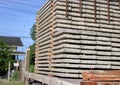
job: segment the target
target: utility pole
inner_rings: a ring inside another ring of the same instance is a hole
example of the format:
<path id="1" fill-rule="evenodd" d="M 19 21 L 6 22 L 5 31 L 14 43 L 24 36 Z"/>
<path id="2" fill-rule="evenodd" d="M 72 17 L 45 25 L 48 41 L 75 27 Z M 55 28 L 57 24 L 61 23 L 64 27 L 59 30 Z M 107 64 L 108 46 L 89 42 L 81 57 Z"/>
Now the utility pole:
<path id="1" fill-rule="evenodd" d="M 25 71 L 28 71 L 29 69 L 29 64 L 30 60 L 29 62 L 30 54 L 30 48 L 28 48 L 26 53 L 25 66 Z"/>
<path id="2" fill-rule="evenodd" d="M 8 68 L 8 81 L 10 81 L 10 63 L 9 61 Z"/>
<path id="3" fill-rule="evenodd" d="M 26 52 L 25 65 L 25 71 L 27 71 L 28 73 L 29 67 L 29 62 L 30 52 L 30 48 L 28 48 Z M 29 85 L 29 78 L 25 77 L 25 85 Z"/>

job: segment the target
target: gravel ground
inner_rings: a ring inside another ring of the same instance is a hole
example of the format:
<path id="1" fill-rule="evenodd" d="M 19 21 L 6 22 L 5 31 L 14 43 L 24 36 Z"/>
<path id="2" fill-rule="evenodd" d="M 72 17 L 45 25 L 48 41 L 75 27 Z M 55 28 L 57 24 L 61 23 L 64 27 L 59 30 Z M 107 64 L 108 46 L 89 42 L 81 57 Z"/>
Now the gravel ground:
<path id="1" fill-rule="evenodd" d="M 24 83 L 23 82 L 15 81 L 11 81 L 9 82 L 5 79 L 0 79 L 0 85 L 24 85 Z"/>

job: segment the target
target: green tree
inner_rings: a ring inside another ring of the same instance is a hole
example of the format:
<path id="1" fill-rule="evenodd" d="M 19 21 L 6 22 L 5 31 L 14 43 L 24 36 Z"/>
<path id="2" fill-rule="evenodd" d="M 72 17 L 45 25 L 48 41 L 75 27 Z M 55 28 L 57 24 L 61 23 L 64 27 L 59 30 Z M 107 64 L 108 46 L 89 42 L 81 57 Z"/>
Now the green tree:
<path id="1" fill-rule="evenodd" d="M 35 43 L 33 44 L 29 47 L 30 49 L 30 64 L 33 65 L 34 65 L 34 61 L 35 53 Z"/>
<path id="2" fill-rule="evenodd" d="M 11 47 L 6 44 L 5 42 L 1 41 L 0 42 L 0 72 L 6 72 L 8 69 L 8 63 L 11 62 L 11 65 L 14 61 L 12 54 L 11 56 L 12 52 Z"/>
<path id="3" fill-rule="evenodd" d="M 33 44 L 29 47 L 30 49 L 30 59 L 29 72 L 34 72 L 34 66 L 35 54 L 35 43 Z M 34 42 L 36 40 L 35 35 L 36 31 L 35 33 L 36 28 L 36 24 L 35 23 L 32 27 L 30 33 L 31 31 L 30 35 L 31 33 L 31 37 Z"/>
<path id="4" fill-rule="evenodd" d="M 34 42 L 36 38 L 35 36 L 36 32 L 35 33 L 36 29 L 36 25 L 35 23 L 32 27 L 30 33 L 31 31 L 30 35 L 31 33 L 31 37 Z"/>

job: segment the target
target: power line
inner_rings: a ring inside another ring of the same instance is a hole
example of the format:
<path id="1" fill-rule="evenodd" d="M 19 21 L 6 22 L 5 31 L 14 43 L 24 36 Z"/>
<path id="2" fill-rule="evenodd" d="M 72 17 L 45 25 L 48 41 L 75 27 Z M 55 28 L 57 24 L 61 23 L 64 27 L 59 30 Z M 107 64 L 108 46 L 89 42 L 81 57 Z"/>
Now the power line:
<path id="1" fill-rule="evenodd" d="M 2 3 L 11 3 L 12 5 L 5 5 L 6 4 L 0 5 L 0 8 L 2 8 L 2 9 L 13 10 L 13 11 L 24 12 L 26 13 L 36 14 L 36 11 L 37 11 L 37 7 L 36 8 L 35 7 L 31 7 L 31 5 L 33 6 L 37 6 L 35 4 L 32 3 L 30 4 L 30 3 L 28 3 L 28 1 L 27 2 L 23 0 L 19 0 L 19 1 L 7 0 L 7 1 L 5 0 L 3 1 L 0 0 L 0 2 L 2 2 Z M 33 8 L 36 9 L 36 10 L 34 10 L 35 12 L 32 12 L 32 11 L 28 11 L 28 9 L 25 9 L 25 7 L 23 8 L 23 6 L 22 5 L 24 5 L 30 8 Z M 19 7 L 20 9 L 16 9 L 16 7 L 14 5 L 18 4 L 19 6 L 21 6 L 21 7 Z M 15 7 L 14 9 L 13 7 Z M 15 3 L 13 4 L 13 3 Z M 30 7 L 29 6 L 30 5 Z M 30 2 L 30 1 L 29 1 Z M 21 3 L 22 2 L 22 3 Z M 12 5 L 13 5 L 13 6 Z"/>
<path id="2" fill-rule="evenodd" d="M 35 7 L 32 5 L 28 5 L 16 3 L 3 2 L 0 1 L 0 3 L 3 3 L 1 4 L 0 5 L 1 5 L 5 7 L 7 6 L 8 7 L 13 7 L 11 8 L 15 7 L 16 8 L 14 9 L 19 8 L 23 10 L 24 9 L 25 11 L 25 9 L 28 10 L 28 9 L 32 10 L 36 11 L 39 7 Z M 33 6 L 33 7 L 32 8 L 32 6 Z M 27 8 L 27 9 L 26 9 L 26 8 Z"/>
<path id="3" fill-rule="evenodd" d="M 2 3 L 9 3 L 22 5 L 29 6 L 37 7 L 41 5 L 27 3 L 23 3 L 14 1 L 0 1 Z"/>
<path id="4" fill-rule="evenodd" d="M 31 0 L 27 1 L 28 2 L 32 2 L 33 4 L 33 0 L 29 1 Z M 48 0 L 41 0 L 40 2 L 44 1 L 44 2 Z M 25 2 L 25 0 L 20 0 L 23 2 Z M 38 1 L 39 3 L 39 0 L 35 0 Z"/>
<path id="5" fill-rule="evenodd" d="M 25 3 L 25 1 L 22 1 L 22 3 L 21 2 L 20 3 L 15 1 L 8 0 L 8 1 L 0 1 L 0 2 L 2 2 L 3 4 L 0 5 L 0 7 L 5 9 L 13 10 L 13 11 L 26 12 L 26 13 L 37 14 L 35 12 L 27 11 L 28 9 L 25 9 L 27 7 L 27 8 L 32 8 L 34 11 L 37 11 L 39 7 L 37 7 L 38 5 L 35 5 L 35 4 Z M 16 9 L 16 7 L 20 8 L 20 9 Z M 7 5 L 5 3 L 8 3 Z M 34 6 L 34 7 L 31 7 L 31 6 Z M 16 5 L 17 3 L 18 5 Z M 15 7 L 14 9 L 13 7 Z M 11 3 L 11 4 L 8 4 Z M 1 5 L 3 5 L 1 6 Z M 23 6 L 23 5 L 25 5 Z M 9 6 L 9 7 L 8 6 Z M 24 6 L 25 6 L 25 7 Z M 35 7 L 36 6 L 36 7 Z M 23 7 L 24 7 L 24 8 Z M 22 9 L 22 10 L 21 10 Z"/>
<path id="6" fill-rule="evenodd" d="M 26 38 L 32 38 L 29 36 L 13 36 L 15 37 Z"/>
<path id="7" fill-rule="evenodd" d="M 9 36 L 9 37 L 31 38 L 30 36 Z M 3 35 L 0 35 L 0 36 L 3 36 Z M 8 35 L 7 36 L 8 36 Z"/>
<path id="8" fill-rule="evenodd" d="M 11 6 L 13 5 L 7 5 L 3 4 L 1 5 L 0 3 L 0 6 L 11 8 L 18 10 L 23 10 L 27 11 L 30 10 L 30 12 L 33 11 L 37 11 L 39 9 L 31 7 L 30 9 L 30 7 L 22 6 L 23 7 L 15 5 Z"/>
<path id="9" fill-rule="evenodd" d="M 27 1 L 28 2 L 21 0 L 17 1 L 13 0 L 15 1 L 11 0 L 6 0 L 8 1 L 4 0 L 3 2 L 7 2 L 18 3 L 26 4 L 31 5 L 39 6 L 39 4 L 34 4 L 34 2 L 30 3 L 29 4 L 30 0 L 29 2 Z M 39 1 L 39 3 L 40 3 L 40 2 Z"/>
<path id="10" fill-rule="evenodd" d="M 17 9 L 9 7 L 1 6 L 0 4 L 0 8 L 7 9 L 7 10 L 11 10 L 15 11 L 28 13 L 35 14 L 37 13 L 29 11 L 18 9 Z"/>

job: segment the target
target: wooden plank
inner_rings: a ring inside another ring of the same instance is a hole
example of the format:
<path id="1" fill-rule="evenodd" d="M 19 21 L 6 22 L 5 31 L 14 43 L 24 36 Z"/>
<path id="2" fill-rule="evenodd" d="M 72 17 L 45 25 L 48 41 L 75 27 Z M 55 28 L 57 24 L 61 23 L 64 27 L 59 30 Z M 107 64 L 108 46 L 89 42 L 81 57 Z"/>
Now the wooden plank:
<path id="1" fill-rule="evenodd" d="M 38 12 L 37 19 L 36 18 L 37 23 L 36 38 L 37 36 L 36 45 L 36 61 L 35 59 L 36 67 L 36 73 L 40 73 L 46 75 L 53 75 L 66 78 L 66 77 L 70 77 L 79 78 L 82 76 L 78 74 L 79 70 L 81 71 L 85 69 L 91 69 L 89 68 L 100 69 L 119 69 L 119 64 L 118 60 L 120 60 L 119 56 L 120 56 L 119 50 L 120 48 L 119 44 L 120 42 L 120 35 L 119 37 L 120 31 L 119 29 L 120 25 L 120 15 L 119 17 L 120 12 L 117 3 L 114 3 L 108 2 L 104 0 L 99 1 L 93 0 L 71 0 L 66 2 L 66 0 L 56 0 L 55 2 L 48 0 L 48 1 L 44 7 Z M 82 16 L 80 16 L 81 10 L 82 12 Z M 66 20 L 66 14 L 68 18 Z M 110 23 L 106 22 L 110 20 Z"/>

